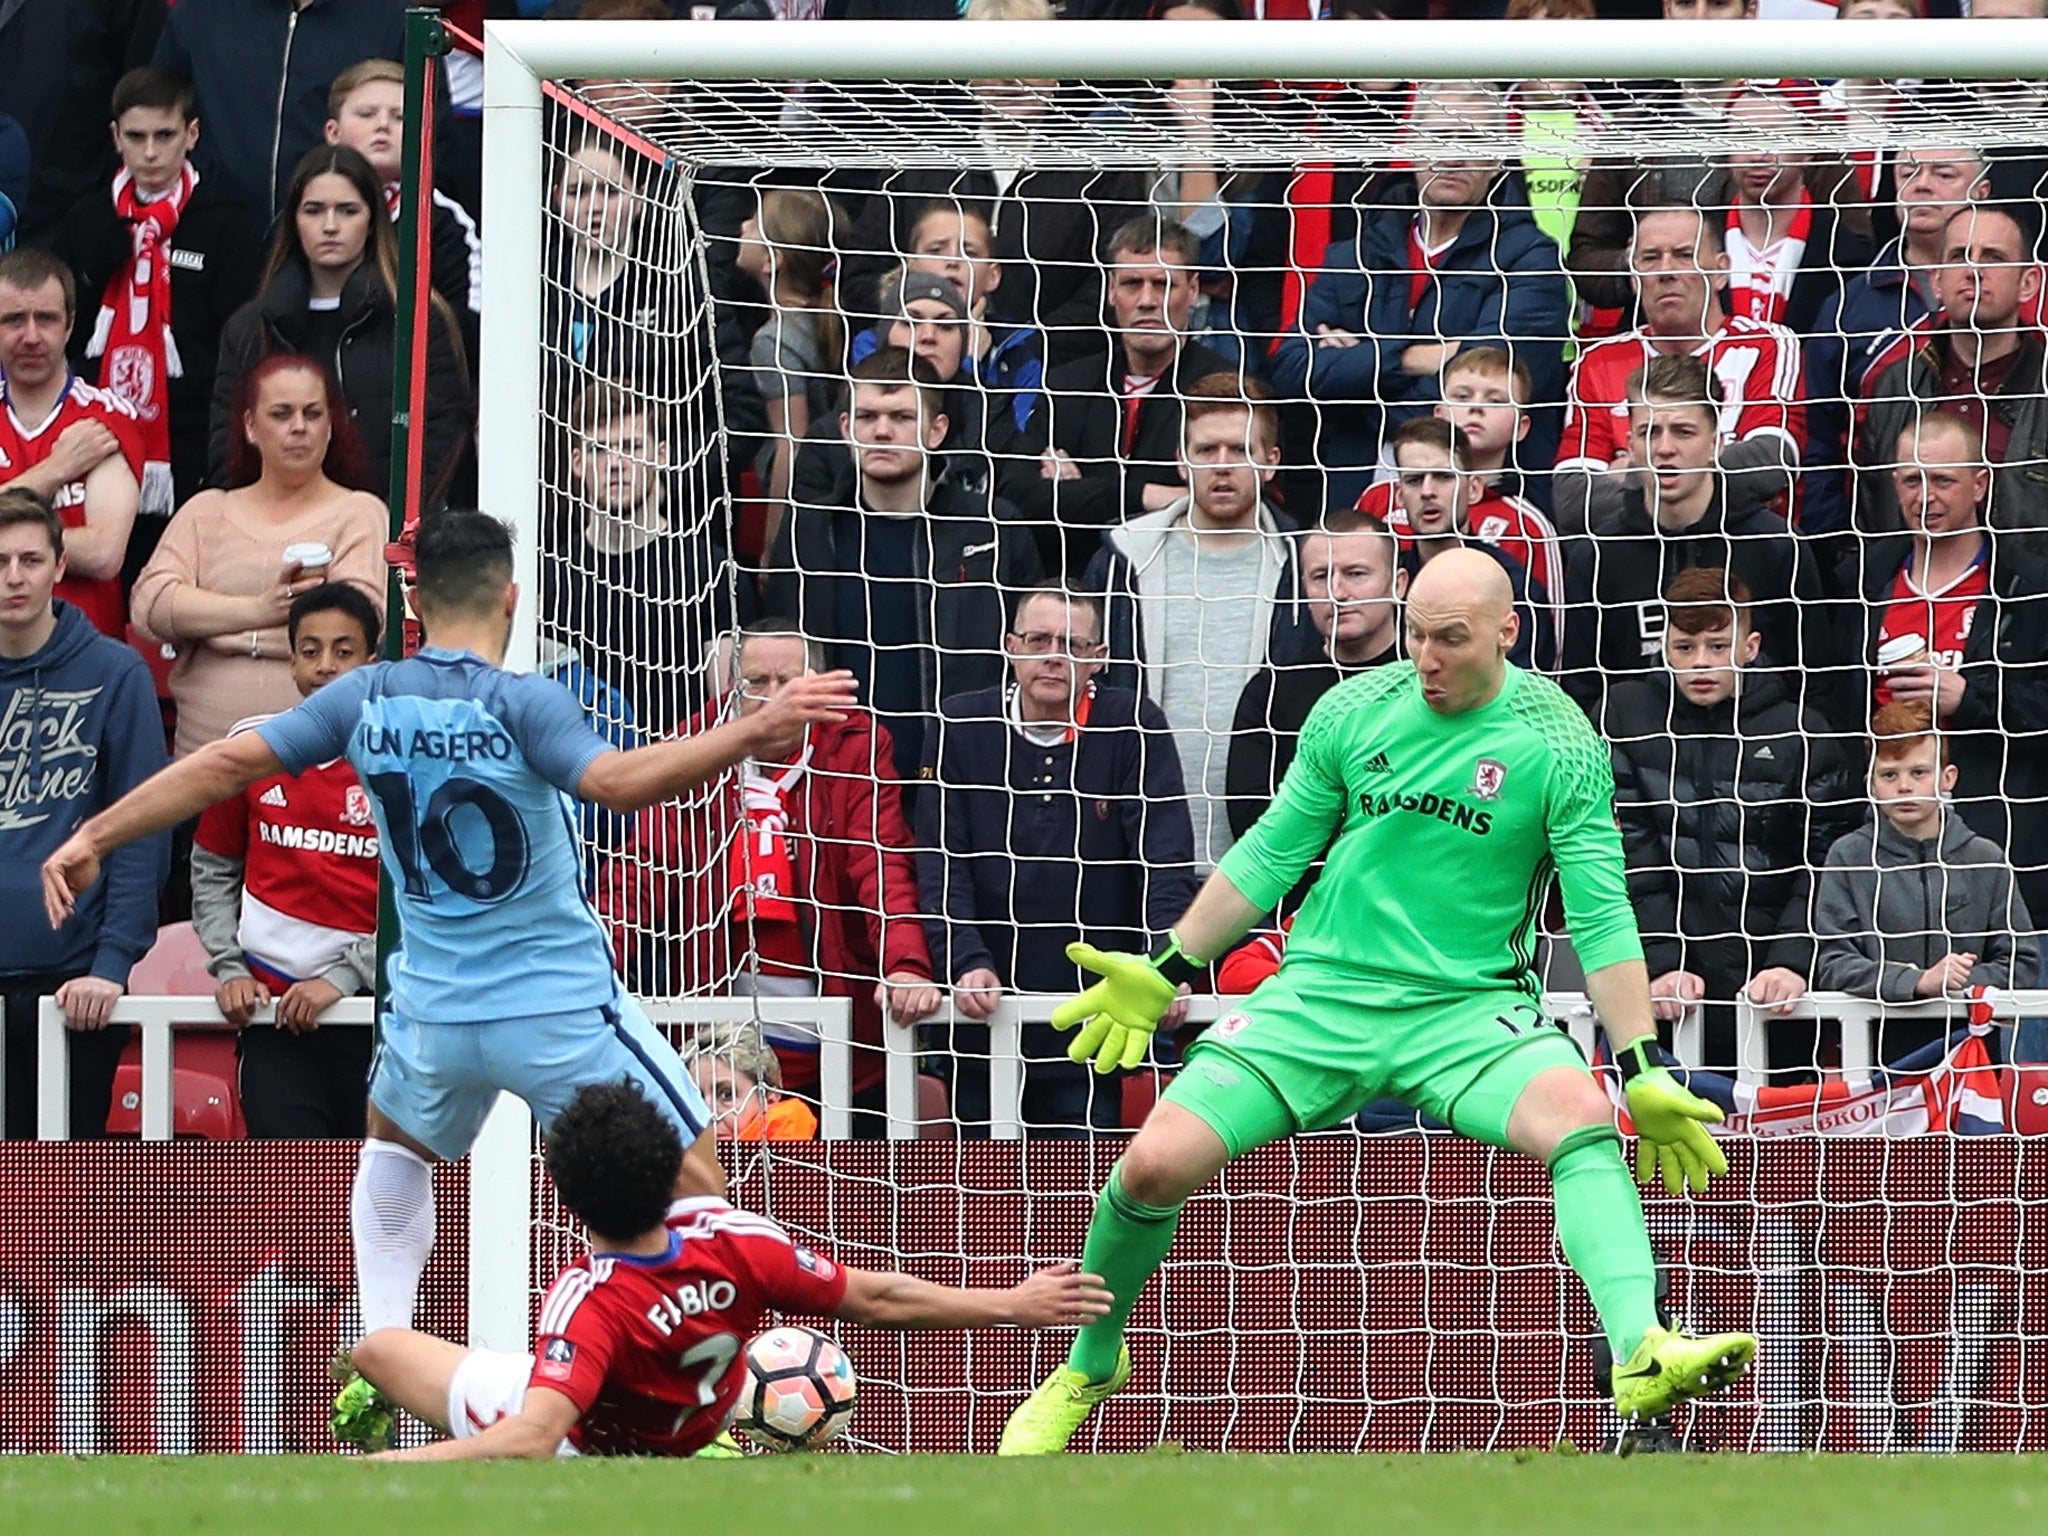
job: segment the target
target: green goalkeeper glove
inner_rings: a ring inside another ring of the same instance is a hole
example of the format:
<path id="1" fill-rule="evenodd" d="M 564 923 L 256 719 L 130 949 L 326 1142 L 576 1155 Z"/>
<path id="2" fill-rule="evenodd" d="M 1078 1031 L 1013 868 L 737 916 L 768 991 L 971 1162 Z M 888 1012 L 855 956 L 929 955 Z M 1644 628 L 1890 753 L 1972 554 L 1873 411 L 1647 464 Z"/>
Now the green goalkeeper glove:
<path id="1" fill-rule="evenodd" d="M 1068 1056 L 1077 1063 L 1093 1062 L 1097 1073 L 1134 1069 L 1141 1063 L 1157 1026 L 1178 995 L 1178 985 L 1161 972 L 1162 962 L 1172 960 L 1187 967 L 1176 942 L 1158 959 L 1122 952 L 1103 952 L 1084 942 L 1069 943 L 1065 952 L 1071 961 L 1102 978 L 1059 1006 L 1050 1014 L 1051 1027 L 1063 1031 L 1081 1025 L 1080 1032 L 1069 1046 Z"/>
<path id="2" fill-rule="evenodd" d="M 1722 1110 L 1683 1087 L 1664 1067 L 1650 1062 L 1646 1041 L 1640 1041 L 1618 1053 L 1628 1111 L 1638 1135 L 1637 1178 L 1646 1186 L 1660 1178 L 1670 1195 L 1705 1192 L 1711 1176 L 1727 1172 L 1727 1158 L 1704 1125 L 1723 1121 Z"/>

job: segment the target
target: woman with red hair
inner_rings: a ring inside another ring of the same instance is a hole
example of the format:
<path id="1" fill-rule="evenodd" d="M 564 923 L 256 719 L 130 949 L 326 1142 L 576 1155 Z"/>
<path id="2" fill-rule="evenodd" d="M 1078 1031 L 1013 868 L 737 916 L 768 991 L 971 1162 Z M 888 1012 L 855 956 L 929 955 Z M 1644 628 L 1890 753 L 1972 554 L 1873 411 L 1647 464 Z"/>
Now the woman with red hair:
<path id="1" fill-rule="evenodd" d="M 290 672 L 285 620 L 294 597 L 327 580 L 360 586 L 382 614 L 386 577 L 382 552 L 389 524 L 383 502 L 361 490 L 362 450 L 336 384 L 321 364 L 304 355 L 281 353 L 262 359 L 241 378 L 233 411 L 226 490 L 202 490 L 176 513 L 132 591 L 131 620 L 148 638 L 175 646 L 179 655 L 168 683 L 177 709 L 175 752 L 178 757 L 225 735 L 239 719 L 291 708 L 299 699 Z"/>

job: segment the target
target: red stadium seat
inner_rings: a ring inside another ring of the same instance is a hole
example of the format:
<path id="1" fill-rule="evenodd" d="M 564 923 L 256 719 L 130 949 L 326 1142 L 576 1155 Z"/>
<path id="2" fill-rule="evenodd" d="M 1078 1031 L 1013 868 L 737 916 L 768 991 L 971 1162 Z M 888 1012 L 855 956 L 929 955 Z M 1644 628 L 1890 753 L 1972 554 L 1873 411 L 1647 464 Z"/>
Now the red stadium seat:
<path id="1" fill-rule="evenodd" d="M 2004 1074 L 2007 1084 L 2008 1128 L 2015 1133 L 2025 1135 L 2048 1135 L 2048 1065 L 2023 1065 L 2009 1068 Z"/>
<path id="2" fill-rule="evenodd" d="M 740 472 L 735 488 L 734 553 L 744 564 L 758 566 L 765 563 L 767 510 L 766 494 L 756 470 L 750 466 Z"/>
<path id="3" fill-rule="evenodd" d="M 1123 1127 L 1130 1129 L 1140 1127 L 1166 1085 L 1172 1080 L 1173 1073 L 1153 1070 L 1144 1070 L 1126 1075 L 1122 1081 L 1121 1111 Z"/>
<path id="4" fill-rule="evenodd" d="M 151 639 L 132 624 L 127 627 L 126 642 L 143 658 L 150 671 L 157 696 L 160 700 L 170 699 L 169 676 L 176 660 L 176 649 Z"/>
<path id="5" fill-rule="evenodd" d="M 957 1130 L 951 1115 L 949 1096 L 945 1081 L 935 1076 L 921 1073 L 917 1080 L 918 1094 L 918 1139 L 952 1139 Z"/>
<path id="6" fill-rule="evenodd" d="M 239 1106 L 236 1033 L 223 1025 L 173 1031 L 174 1083 L 173 1134 L 220 1139 L 242 1139 L 247 1127 Z M 117 1068 L 108 1123 L 110 1135 L 140 1135 L 140 1034 L 129 1040 Z M 158 989 L 150 995 L 182 995 L 174 989 Z M 224 1118 L 215 1112 L 214 1105 L 224 1106 Z"/>
<path id="7" fill-rule="evenodd" d="M 218 1140 L 240 1139 L 245 1133 L 231 1080 L 210 1072 L 177 1067 L 174 1071 L 173 1135 Z M 123 1062 L 116 1071 L 107 1125 L 108 1134 L 119 1136 L 140 1135 L 141 1070 L 137 1064 Z"/>
<path id="8" fill-rule="evenodd" d="M 189 921 L 160 927 L 155 945 L 131 969 L 127 991 L 134 996 L 212 996 L 217 987 L 207 968 L 208 956 Z"/>

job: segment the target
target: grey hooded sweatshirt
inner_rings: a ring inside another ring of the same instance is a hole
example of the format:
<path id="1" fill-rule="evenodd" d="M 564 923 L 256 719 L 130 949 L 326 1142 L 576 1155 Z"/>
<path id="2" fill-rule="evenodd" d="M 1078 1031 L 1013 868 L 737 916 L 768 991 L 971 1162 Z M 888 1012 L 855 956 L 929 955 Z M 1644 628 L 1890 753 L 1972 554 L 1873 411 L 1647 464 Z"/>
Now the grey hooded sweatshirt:
<path id="1" fill-rule="evenodd" d="M 2002 988 L 2031 986 L 2039 972 L 2039 949 L 2032 922 L 2004 852 L 1951 811 L 1944 815 L 1939 837 L 1920 841 L 1902 836 L 1882 814 L 1832 844 L 1815 888 L 1815 930 L 1820 938 L 1813 987 L 1897 1004 L 1915 1001 L 1914 986 L 1920 974 L 1952 951 L 1977 954 L 1969 985 Z"/>

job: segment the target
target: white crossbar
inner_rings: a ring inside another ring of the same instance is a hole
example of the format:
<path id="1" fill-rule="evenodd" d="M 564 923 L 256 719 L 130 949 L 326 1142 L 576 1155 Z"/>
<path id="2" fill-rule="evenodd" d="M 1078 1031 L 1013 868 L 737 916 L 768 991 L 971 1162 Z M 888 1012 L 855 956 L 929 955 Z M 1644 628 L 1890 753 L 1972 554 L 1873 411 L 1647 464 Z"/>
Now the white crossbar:
<path id="1" fill-rule="evenodd" d="M 819 28 L 711 20 L 680 29 L 667 22 L 609 21 L 597 26 L 535 21 L 490 22 L 485 25 L 486 107 L 524 104 L 508 72 L 543 78 L 817 79 L 1109 78 L 1143 58 L 1148 77 L 1264 80 L 1580 78 L 1589 63 L 1585 29 L 1577 23 L 1400 20 L 1359 23 L 1281 21 L 1228 29 L 1162 28 L 1143 20 L 952 23 L 940 27 L 856 20 Z M 1924 20 L 1909 27 L 1843 26 L 1825 18 L 1733 27 L 1611 18 L 1600 23 L 1599 78 L 2036 78 L 2048 73 L 2048 38 L 2032 20 Z"/>

